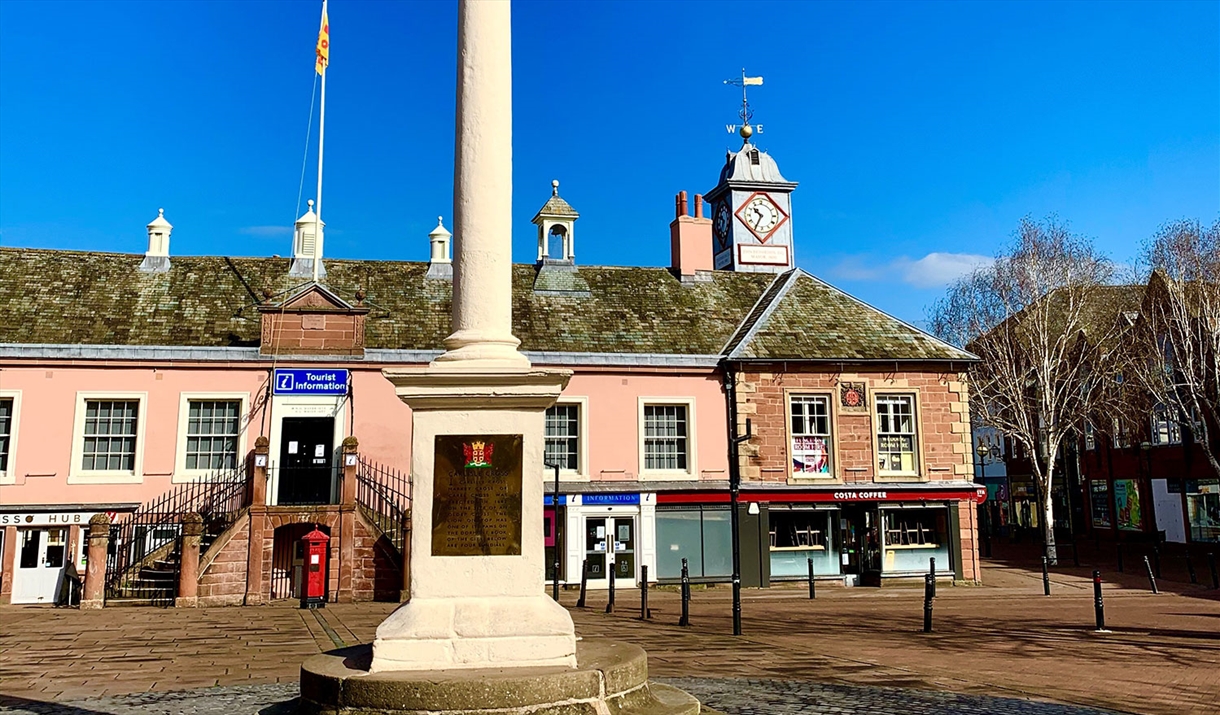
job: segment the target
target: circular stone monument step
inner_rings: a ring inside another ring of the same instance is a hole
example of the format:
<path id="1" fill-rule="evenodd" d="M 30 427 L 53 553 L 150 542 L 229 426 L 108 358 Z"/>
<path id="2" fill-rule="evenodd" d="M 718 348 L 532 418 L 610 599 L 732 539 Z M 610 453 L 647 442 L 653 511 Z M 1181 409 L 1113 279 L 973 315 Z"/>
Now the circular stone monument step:
<path id="1" fill-rule="evenodd" d="M 342 649 L 311 657 L 304 662 L 301 673 L 301 713 L 308 715 L 474 715 L 493 712 L 500 715 L 698 715 L 712 712 L 701 708 L 698 700 L 677 688 L 647 682 L 647 656 L 641 648 L 627 643 L 604 640 L 582 640 L 577 642 L 577 668 L 507 668 L 431 671 L 397 671 L 369 673 L 372 651 L 370 644 Z"/>

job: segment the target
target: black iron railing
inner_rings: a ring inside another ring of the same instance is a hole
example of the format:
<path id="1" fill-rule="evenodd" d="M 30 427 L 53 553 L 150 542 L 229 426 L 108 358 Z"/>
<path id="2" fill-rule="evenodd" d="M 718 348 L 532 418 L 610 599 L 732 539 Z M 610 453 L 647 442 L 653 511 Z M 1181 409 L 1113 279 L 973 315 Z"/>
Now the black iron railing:
<path id="1" fill-rule="evenodd" d="M 248 501 L 248 477 L 243 467 L 208 475 L 190 482 L 176 485 L 162 495 L 138 508 L 135 512 L 121 516 L 111 525 L 107 562 L 106 598 L 112 600 L 131 600 L 146 601 L 155 605 L 172 605 L 176 595 L 180 561 L 181 521 L 185 514 L 198 513 L 204 522 L 200 553 L 204 552 L 217 537 L 233 524 Z"/>
<path id="2" fill-rule="evenodd" d="M 406 520 L 410 510 L 411 488 L 409 473 L 379 464 L 361 457 L 358 463 L 356 501 L 370 521 L 377 525 L 400 553 L 404 552 L 406 533 Z"/>

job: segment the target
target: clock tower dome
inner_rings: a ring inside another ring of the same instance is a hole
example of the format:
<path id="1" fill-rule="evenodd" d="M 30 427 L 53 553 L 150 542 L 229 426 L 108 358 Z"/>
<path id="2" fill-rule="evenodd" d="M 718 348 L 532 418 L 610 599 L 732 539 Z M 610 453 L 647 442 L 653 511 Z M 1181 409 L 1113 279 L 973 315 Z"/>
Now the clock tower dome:
<path id="1" fill-rule="evenodd" d="M 740 130 L 744 143 L 737 152 L 728 152 L 717 186 L 705 195 L 711 206 L 713 226 L 713 263 L 715 269 L 748 272 L 782 272 L 794 268 L 791 195 L 797 184 L 782 177 L 775 159 L 749 142 L 754 128 L 745 123 Z"/>

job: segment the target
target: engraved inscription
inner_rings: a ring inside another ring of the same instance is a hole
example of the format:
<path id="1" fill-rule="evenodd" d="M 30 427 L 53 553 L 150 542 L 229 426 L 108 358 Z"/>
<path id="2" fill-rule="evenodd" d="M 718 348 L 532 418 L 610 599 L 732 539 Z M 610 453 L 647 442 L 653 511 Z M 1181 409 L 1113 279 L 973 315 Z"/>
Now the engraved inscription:
<path id="1" fill-rule="evenodd" d="M 437 435 L 435 441 L 432 552 L 433 556 L 521 555 L 522 511 L 522 435 Z"/>

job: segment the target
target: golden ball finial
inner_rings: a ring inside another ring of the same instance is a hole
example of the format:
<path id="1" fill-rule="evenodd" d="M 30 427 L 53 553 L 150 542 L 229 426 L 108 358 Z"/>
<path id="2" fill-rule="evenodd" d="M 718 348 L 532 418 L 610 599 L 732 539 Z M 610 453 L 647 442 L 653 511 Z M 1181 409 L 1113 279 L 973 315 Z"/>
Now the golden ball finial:
<path id="1" fill-rule="evenodd" d="M 744 140 L 748 140 L 752 136 L 753 132 L 752 127 L 748 124 L 743 124 L 739 132 L 741 136 Z"/>

